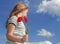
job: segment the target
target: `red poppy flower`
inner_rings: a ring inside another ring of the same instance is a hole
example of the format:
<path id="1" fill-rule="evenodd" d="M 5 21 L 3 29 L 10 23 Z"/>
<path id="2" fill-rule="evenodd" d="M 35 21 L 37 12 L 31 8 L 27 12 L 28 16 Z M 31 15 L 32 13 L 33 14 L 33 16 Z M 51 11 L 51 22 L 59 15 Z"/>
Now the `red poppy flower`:
<path id="1" fill-rule="evenodd" d="M 17 22 L 21 22 L 23 20 L 26 22 L 28 22 L 28 20 L 26 16 L 25 15 L 22 19 L 22 17 L 18 17 Z"/>
<path id="2" fill-rule="evenodd" d="M 28 22 L 28 20 L 26 16 L 24 16 L 24 21 L 27 22 Z"/>
<path id="3" fill-rule="evenodd" d="M 21 22 L 22 21 L 22 17 L 18 17 L 17 22 Z"/>

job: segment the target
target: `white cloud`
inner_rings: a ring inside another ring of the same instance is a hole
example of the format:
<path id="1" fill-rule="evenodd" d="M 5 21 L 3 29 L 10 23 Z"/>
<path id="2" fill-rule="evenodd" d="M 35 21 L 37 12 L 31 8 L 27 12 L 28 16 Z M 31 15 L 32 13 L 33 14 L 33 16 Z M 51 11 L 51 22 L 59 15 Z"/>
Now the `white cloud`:
<path id="1" fill-rule="evenodd" d="M 40 42 L 30 42 L 27 44 L 52 44 L 52 42 L 48 41 L 44 41 Z"/>
<path id="2" fill-rule="evenodd" d="M 50 37 L 54 36 L 54 34 L 50 32 L 45 29 L 40 29 L 42 30 L 39 30 L 37 35 L 40 36 Z"/>
<path id="3" fill-rule="evenodd" d="M 57 15 L 55 16 L 60 16 L 60 0 L 51 0 L 49 1 L 45 0 L 41 0 L 43 1 L 39 4 L 36 12 L 39 13 L 43 12 L 44 13 L 48 12 L 50 14 L 54 16 Z"/>
<path id="4" fill-rule="evenodd" d="M 60 44 L 60 42 L 58 43 L 56 44 Z"/>
<path id="5" fill-rule="evenodd" d="M 41 42 L 38 44 L 52 44 L 52 42 L 48 41 L 43 41 L 45 42 Z"/>
<path id="6" fill-rule="evenodd" d="M 24 1 L 27 6 L 29 6 L 29 0 L 26 0 Z"/>

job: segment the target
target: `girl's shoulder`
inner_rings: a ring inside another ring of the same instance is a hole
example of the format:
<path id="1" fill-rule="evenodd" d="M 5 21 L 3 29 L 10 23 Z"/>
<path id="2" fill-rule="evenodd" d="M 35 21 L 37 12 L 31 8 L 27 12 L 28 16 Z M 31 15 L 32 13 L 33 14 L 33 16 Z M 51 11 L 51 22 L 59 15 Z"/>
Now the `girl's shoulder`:
<path id="1" fill-rule="evenodd" d="M 8 24 L 12 24 L 11 23 L 16 25 L 17 23 L 17 17 L 15 16 L 11 16 L 8 21 Z"/>
<path id="2" fill-rule="evenodd" d="M 11 16 L 10 19 L 17 19 L 17 16 Z"/>
<path id="3" fill-rule="evenodd" d="M 11 16 L 9 19 L 9 20 L 14 21 L 15 20 L 16 21 L 17 20 L 17 16 Z"/>

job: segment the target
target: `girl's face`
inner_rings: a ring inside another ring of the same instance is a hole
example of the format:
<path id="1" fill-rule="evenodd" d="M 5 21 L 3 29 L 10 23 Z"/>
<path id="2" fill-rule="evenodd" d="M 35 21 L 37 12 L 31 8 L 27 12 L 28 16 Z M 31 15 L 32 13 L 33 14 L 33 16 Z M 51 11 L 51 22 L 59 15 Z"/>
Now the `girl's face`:
<path id="1" fill-rule="evenodd" d="M 27 8 L 26 10 L 22 11 L 22 16 L 27 16 L 28 10 Z"/>
<path id="2" fill-rule="evenodd" d="M 28 10 L 27 8 L 26 10 L 25 10 L 21 12 L 17 15 L 18 17 L 21 16 L 27 16 Z"/>
<path id="3" fill-rule="evenodd" d="M 27 13 L 28 13 L 28 9 L 25 10 L 21 12 L 16 16 L 18 16 L 18 20 L 16 21 L 21 22 L 23 18 L 25 22 L 28 22 Z"/>

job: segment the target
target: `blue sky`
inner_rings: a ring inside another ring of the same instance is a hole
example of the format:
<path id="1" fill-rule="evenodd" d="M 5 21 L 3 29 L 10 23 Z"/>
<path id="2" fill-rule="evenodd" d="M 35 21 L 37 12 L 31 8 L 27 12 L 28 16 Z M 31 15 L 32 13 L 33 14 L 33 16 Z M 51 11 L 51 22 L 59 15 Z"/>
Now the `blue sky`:
<path id="1" fill-rule="evenodd" d="M 29 8 L 28 17 L 29 21 L 28 19 L 28 26 L 30 27 L 29 34 L 29 42 L 33 42 L 31 44 L 34 42 L 38 42 L 39 43 L 40 41 L 40 44 L 45 44 L 47 40 L 48 44 L 60 44 L 60 1 L 59 0 L 55 1 L 57 0 L 1 0 L 0 3 L 0 44 L 5 44 L 6 40 L 5 34 L 6 36 L 6 31 L 7 31 L 5 27 L 5 23 L 7 19 L 7 18 L 15 5 L 19 2 L 21 2 L 21 1 L 27 4 Z"/>

